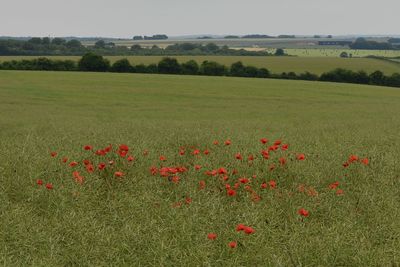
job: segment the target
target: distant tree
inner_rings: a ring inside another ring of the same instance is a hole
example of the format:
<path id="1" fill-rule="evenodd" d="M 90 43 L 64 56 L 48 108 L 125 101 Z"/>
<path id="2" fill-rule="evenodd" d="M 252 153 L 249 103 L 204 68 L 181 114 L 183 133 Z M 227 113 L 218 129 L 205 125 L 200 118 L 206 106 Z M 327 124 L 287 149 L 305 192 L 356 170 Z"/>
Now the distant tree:
<path id="1" fill-rule="evenodd" d="M 236 77 L 241 77 L 245 76 L 245 68 L 242 62 L 240 61 L 232 64 L 230 68 L 230 75 Z"/>
<path id="2" fill-rule="evenodd" d="M 216 44 L 212 43 L 208 43 L 205 47 L 206 50 L 210 52 L 215 52 L 219 50 L 219 48 Z"/>
<path id="3" fill-rule="evenodd" d="M 392 76 L 387 77 L 386 81 L 386 85 L 390 86 L 399 87 L 400 87 L 400 75 L 399 73 L 395 73 L 391 75 Z"/>
<path id="4" fill-rule="evenodd" d="M 343 51 L 342 53 L 341 51 L 340 57 L 343 58 L 348 58 L 349 56 L 347 52 Z"/>
<path id="5" fill-rule="evenodd" d="M 27 41 L 31 44 L 36 45 L 41 45 L 42 43 L 42 39 L 38 37 L 34 37 L 30 39 Z"/>
<path id="6" fill-rule="evenodd" d="M 64 45 L 66 44 L 66 40 L 61 38 L 56 38 L 52 39 L 51 43 L 54 45 Z"/>
<path id="7" fill-rule="evenodd" d="M 385 82 L 385 75 L 380 71 L 375 71 L 369 75 L 370 83 L 376 85 L 383 85 Z"/>
<path id="8" fill-rule="evenodd" d="M 110 70 L 113 72 L 127 73 L 132 72 L 133 72 L 133 68 L 129 61 L 125 58 L 126 59 L 121 59 L 116 61 L 112 66 Z"/>
<path id="9" fill-rule="evenodd" d="M 330 39 L 334 37 L 332 35 L 328 35 L 328 36 L 326 37 Z"/>
<path id="10" fill-rule="evenodd" d="M 143 48 L 138 44 L 133 45 L 131 47 L 131 51 L 139 51 Z"/>
<path id="11" fill-rule="evenodd" d="M 264 68 L 259 68 L 261 69 L 258 69 L 257 77 L 262 78 L 266 78 L 270 77 L 270 71 L 268 69 Z"/>
<path id="12" fill-rule="evenodd" d="M 228 35 L 223 38 L 225 39 L 236 39 L 241 38 L 239 36 L 235 35 Z"/>
<path id="13" fill-rule="evenodd" d="M 300 79 L 303 80 L 315 81 L 318 80 L 319 76 L 318 78 L 318 75 L 313 74 L 309 72 L 304 72 L 306 73 L 301 73 L 299 76 Z"/>
<path id="14" fill-rule="evenodd" d="M 181 71 L 181 67 L 177 60 L 175 58 L 171 58 L 168 57 L 164 58 L 158 63 L 158 69 L 159 73 L 170 74 L 179 74 Z"/>
<path id="15" fill-rule="evenodd" d="M 221 76 L 225 75 L 227 71 L 225 66 L 216 62 L 212 61 L 204 61 L 201 65 L 200 70 L 200 74 L 204 75 L 217 76 Z"/>
<path id="16" fill-rule="evenodd" d="M 71 39 L 73 40 L 69 40 L 66 44 L 67 47 L 73 49 L 79 49 L 83 47 L 80 41 L 79 41 L 75 39 Z"/>
<path id="17" fill-rule="evenodd" d="M 199 70 L 199 66 L 197 62 L 193 60 L 189 60 L 191 61 L 186 62 L 182 64 L 181 63 L 182 74 L 190 75 L 194 75 L 198 74 Z"/>
<path id="18" fill-rule="evenodd" d="M 51 42 L 50 38 L 49 37 L 46 37 L 42 38 L 42 43 L 41 41 L 42 45 L 49 46 Z"/>
<path id="19" fill-rule="evenodd" d="M 110 64 L 108 60 L 103 58 L 102 56 L 94 54 L 95 53 L 87 53 L 82 57 L 78 63 L 79 70 L 84 71 L 105 72 L 109 70 L 110 66 Z"/>
<path id="20" fill-rule="evenodd" d="M 284 56 L 285 54 L 285 53 L 284 49 L 280 48 L 278 48 L 277 50 L 276 48 L 275 56 Z"/>
<path id="21" fill-rule="evenodd" d="M 148 65 L 146 69 L 146 73 L 158 73 L 158 68 L 157 64 L 151 64 L 149 65 Z"/>
<path id="22" fill-rule="evenodd" d="M 143 36 L 135 36 L 134 35 L 133 40 L 143 40 Z"/>
<path id="23" fill-rule="evenodd" d="M 106 44 L 104 40 L 99 40 L 95 43 L 94 47 L 98 49 L 104 49 L 106 46 Z"/>

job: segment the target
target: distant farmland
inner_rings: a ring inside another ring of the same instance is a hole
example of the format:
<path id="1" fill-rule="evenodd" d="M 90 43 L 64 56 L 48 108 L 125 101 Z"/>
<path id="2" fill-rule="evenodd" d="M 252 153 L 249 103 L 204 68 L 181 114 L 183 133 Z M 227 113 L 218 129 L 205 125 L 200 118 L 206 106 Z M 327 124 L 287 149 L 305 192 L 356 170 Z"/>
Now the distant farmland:
<path id="1" fill-rule="evenodd" d="M 301 73 L 306 71 L 318 74 L 338 68 L 342 68 L 357 71 L 362 70 L 370 73 L 374 71 L 379 70 L 387 74 L 391 74 L 396 72 L 400 73 L 400 65 L 396 62 L 392 62 L 368 58 L 350 58 L 328 57 L 272 57 L 226 56 L 172 56 L 182 62 L 183 62 L 193 59 L 200 63 L 205 60 L 216 61 L 228 66 L 235 62 L 240 61 L 247 65 L 252 65 L 258 67 L 263 67 L 267 68 L 274 73 L 291 72 Z M 121 58 L 128 58 L 132 64 L 146 64 L 157 63 L 163 56 L 106 56 L 112 63 Z M 37 56 L 18 56 L 14 57 L 0 56 L 0 61 L 37 58 Z M 48 56 L 48 58 L 57 59 L 64 59 L 79 60 L 80 56 Z"/>

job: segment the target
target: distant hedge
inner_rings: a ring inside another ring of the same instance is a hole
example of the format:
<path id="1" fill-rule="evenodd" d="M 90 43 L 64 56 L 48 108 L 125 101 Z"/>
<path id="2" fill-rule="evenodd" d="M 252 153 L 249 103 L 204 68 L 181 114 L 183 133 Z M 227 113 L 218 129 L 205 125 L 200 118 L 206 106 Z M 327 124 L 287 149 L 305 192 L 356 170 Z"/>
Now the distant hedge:
<path id="1" fill-rule="evenodd" d="M 184 63 L 180 63 L 174 58 L 167 57 L 160 60 L 158 64 L 143 65 L 145 64 L 133 65 L 126 59 L 121 59 L 115 62 L 111 65 L 109 61 L 101 56 L 92 53 L 88 53 L 81 58 L 78 63 L 70 60 L 54 60 L 46 58 L 41 58 L 29 60 L 7 61 L 0 64 L 0 69 L 7 70 L 28 70 L 51 71 L 81 71 L 104 72 L 133 73 L 177 74 L 186 75 L 228 76 L 235 77 L 269 78 L 280 79 L 334 82 L 377 85 L 395 87 L 400 87 L 400 74 L 396 73 L 388 76 L 380 71 L 376 71 L 369 74 L 363 71 L 357 72 L 340 68 L 318 75 L 307 72 L 299 74 L 292 72 L 276 74 L 272 74 L 268 69 L 251 66 L 246 66 L 241 62 L 234 63 L 229 67 L 213 61 L 204 61 L 199 65 L 194 59 Z"/>

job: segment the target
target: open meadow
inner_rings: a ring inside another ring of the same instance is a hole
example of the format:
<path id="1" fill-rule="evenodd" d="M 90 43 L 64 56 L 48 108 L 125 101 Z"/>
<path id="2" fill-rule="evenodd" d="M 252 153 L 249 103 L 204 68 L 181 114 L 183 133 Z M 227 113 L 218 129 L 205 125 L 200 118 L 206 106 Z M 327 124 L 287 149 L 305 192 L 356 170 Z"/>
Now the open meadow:
<path id="1" fill-rule="evenodd" d="M 205 60 L 218 62 L 227 66 L 239 61 L 243 61 L 243 64 L 258 67 L 263 67 L 268 69 L 273 73 L 291 72 L 300 73 L 309 72 L 320 75 L 321 73 L 331 71 L 337 68 L 343 68 L 349 70 L 358 71 L 362 70 L 370 73 L 379 70 L 388 75 L 395 73 L 400 73 L 400 64 L 397 62 L 392 62 L 383 60 L 368 58 L 350 58 L 328 57 L 280 57 L 270 56 L 266 57 L 258 56 L 170 56 L 177 59 L 181 63 L 191 60 L 195 60 L 200 64 Z M 106 56 L 105 58 L 109 59 L 111 63 L 123 58 L 127 58 L 132 64 L 157 64 L 164 56 Z M 17 60 L 39 58 L 36 56 L 0 56 L 0 62 L 13 60 Z M 78 56 L 45 56 L 51 59 L 68 59 L 77 61 L 82 57 Z"/>
<path id="2" fill-rule="evenodd" d="M 315 82 L 218 77 L 68 72 L 0 71 L 0 224 L 0 264 L 6 266 L 73 266 L 77 265 L 106 266 L 396 266 L 400 263 L 400 134 L 400 90 L 396 88 Z M 319 64 L 302 57 L 303 67 L 312 64 L 311 73 L 334 69 L 330 62 L 351 63 L 368 71 L 385 68 L 372 65 L 388 63 L 369 59 L 338 59 Z M 269 67 L 274 60 L 294 60 L 284 63 L 294 69 L 271 67 L 272 71 L 300 71 L 301 63 L 295 63 L 296 58 L 255 58 L 241 60 L 247 64 Z M 130 58 L 134 63 L 141 63 L 139 57 Z"/>

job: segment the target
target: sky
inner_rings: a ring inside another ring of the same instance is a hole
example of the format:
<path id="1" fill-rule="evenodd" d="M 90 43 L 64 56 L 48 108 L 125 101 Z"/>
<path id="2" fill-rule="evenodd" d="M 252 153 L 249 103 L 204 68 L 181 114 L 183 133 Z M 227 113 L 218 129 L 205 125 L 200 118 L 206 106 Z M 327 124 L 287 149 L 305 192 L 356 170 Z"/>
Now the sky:
<path id="1" fill-rule="evenodd" d="M 166 34 L 170 36 L 209 34 L 223 35 L 228 34 L 249 34 L 253 33 L 273 35 L 285 34 L 308 35 L 321 34 L 344 35 L 358 34 L 369 35 L 400 35 L 400 0 L 248 0 L 244 1 L 240 0 L 0 0 L 0 36 L 50 36 L 109 37 L 130 38 L 135 35 Z"/>

